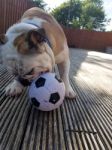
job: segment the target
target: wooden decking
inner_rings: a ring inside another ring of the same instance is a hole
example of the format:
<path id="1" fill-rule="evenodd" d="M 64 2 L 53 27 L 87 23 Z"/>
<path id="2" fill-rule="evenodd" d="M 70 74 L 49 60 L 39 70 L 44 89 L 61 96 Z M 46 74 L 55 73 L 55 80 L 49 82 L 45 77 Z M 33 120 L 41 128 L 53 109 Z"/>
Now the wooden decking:
<path id="1" fill-rule="evenodd" d="M 70 81 L 73 88 L 77 94 L 77 100 L 68 100 L 66 99 L 60 108 L 56 110 L 49 112 L 42 112 L 37 110 L 28 103 L 27 89 L 24 90 L 21 96 L 13 98 L 6 97 L 4 91 L 5 88 L 13 78 L 13 77 L 8 74 L 5 68 L 1 64 L 0 69 L 0 150 L 84 150 L 112 150 L 112 55 L 95 52 L 90 52 L 82 50 L 74 49 L 70 49 L 71 66 L 70 75 Z"/>

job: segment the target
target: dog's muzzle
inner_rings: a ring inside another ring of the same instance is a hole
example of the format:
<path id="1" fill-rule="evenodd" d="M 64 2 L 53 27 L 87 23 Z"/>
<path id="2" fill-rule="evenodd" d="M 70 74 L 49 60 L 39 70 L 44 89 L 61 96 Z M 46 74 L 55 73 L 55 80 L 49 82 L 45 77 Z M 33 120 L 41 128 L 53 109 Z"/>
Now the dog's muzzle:
<path id="1" fill-rule="evenodd" d="M 34 68 L 33 67 L 30 71 L 22 76 L 18 75 L 16 78 L 16 80 L 20 82 L 23 86 L 30 86 L 33 79 L 34 78 L 31 79 L 30 77 L 28 80 L 27 76 L 33 76 L 34 72 Z M 38 76 L 46 72 L 50 72 L 47 70 L 43 72 L 40 72 L 38 75 Z"/>
<path id="2" fill-rule="evenodd" d="M 34 71 L 33 67 L 30 71 L 22 76 L 18 75 L 16 78 L 16 80 L 20 82 L 23 86 L 29 86 L 31 84 L 31 80 L 26 79 L 25 76 L 28 75 L 32 75 Z"/>

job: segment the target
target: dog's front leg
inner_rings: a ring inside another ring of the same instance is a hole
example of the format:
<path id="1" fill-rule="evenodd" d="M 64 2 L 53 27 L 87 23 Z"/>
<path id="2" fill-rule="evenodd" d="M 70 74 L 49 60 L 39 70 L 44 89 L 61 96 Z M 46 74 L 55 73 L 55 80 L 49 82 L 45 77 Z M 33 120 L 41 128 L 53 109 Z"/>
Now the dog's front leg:
<path id="1" fill-rule="evenodd" d="M 65 93 L 66 95 L 65 96 L 71 99 L 75 98 L 76 96 L 76 95 L 71 86 L 69 80 L 69 75 L 70 63 L 69 58 L 68 60 L 63 62 L 59 64 L 58 63 L 58 67 L 60 75 L 60 76 L 64 82 L 65 84 L 65 89 L 66 89 Z"/>
<path id="2" fill-rule="evenodd" d="M 22 91 L 24 87 L 20 82 L 15 79 L 6 87 L 5 91 L 6 93 L 6 95 L 13 96 L 19 95 Z"/>

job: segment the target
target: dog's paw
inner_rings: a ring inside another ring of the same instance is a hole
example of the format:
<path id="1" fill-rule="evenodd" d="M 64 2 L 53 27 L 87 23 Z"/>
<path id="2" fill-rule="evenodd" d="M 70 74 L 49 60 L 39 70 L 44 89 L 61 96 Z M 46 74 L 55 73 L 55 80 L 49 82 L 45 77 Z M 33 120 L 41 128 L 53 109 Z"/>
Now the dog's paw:
<path id="1" fill-rule="evenodd" d="M 71 86 L 70 87 L 66 89 L 65 96 L 66 98 L 71 99 L 76 99 L 76 94 L 73 90 Z"/>
<path id="2" fill-rule="evenodd" d="M 23 86 L 17 81 L 15 80 L 7 86 L 5 90 L 6 95 L 11 96 L 16 96 L 20 94 L 22 92 L 23 88 Z"/>

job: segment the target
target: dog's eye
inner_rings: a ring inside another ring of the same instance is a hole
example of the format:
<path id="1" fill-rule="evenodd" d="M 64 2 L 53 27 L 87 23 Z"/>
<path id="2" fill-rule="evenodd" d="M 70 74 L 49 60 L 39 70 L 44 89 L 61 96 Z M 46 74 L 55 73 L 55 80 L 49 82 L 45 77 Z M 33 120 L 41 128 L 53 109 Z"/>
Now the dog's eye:
<path id="1" fill-rule="evenodd" d="M 29 37 L 28 37 L 24 40 L 28 43 L 29 49 L 36 48 L 38 47 L 33 43 Z"/>
<path id="2" fill-rule="evenodd" d="M 27 44 L 29 44 L 29 48 L 32 49 L 33 48 L 37 48 L 37 47 L 32 41 L 28 41 L 30 42 Z"/>

